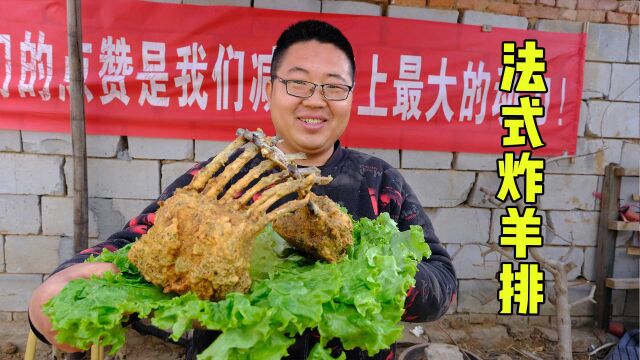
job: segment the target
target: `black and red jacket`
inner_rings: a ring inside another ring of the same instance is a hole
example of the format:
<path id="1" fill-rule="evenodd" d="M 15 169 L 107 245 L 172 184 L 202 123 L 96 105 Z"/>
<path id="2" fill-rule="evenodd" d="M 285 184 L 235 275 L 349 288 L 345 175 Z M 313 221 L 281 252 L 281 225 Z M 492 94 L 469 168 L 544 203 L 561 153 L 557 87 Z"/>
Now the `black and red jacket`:
<path id="1" fill-rule="evenodd" d="M 355 220 L 362 217 L 373 218 L 385 211 L 397 222 L 400 231 L 408 230 L 411 225 L 418 225 L 423 228 L 425 240 L 433 251 L 431 257 L 419 263 L 415 286 L 409 291 L 405 305 L 404 321 L 417 322 L 433 321 L 441 317 L 455 298 L 457 290 L 457 281 L 454 268 L 449 255 L 436 236 L 432 225 L 415 194 L 398 171 L 381 159 L 354 150 L 342 148 L 337 141 L 333 154 L 324 166 L 319 167 L 323 176 L 332 176 L 333 180 L 329 185 L 313 187 L 312 191 L 318 195 L 325 195 L 346 208 Z M 101 254 L 103 247 L 113 251 L 136 240 L 153 226 L 155 213 L 159 207 L 158 201 L 167 200 L 176 190 L 189 184 L 196 173 L 213 159 L 209 160 L 198 164 L 174 181 L 161 195 L 158 199 L 145 208 L 141 214 L 130 220 L 122 230 L 109 237 L 105 242 L 81 252 L 58 267 L 56 272 L 77 263 L 83 262 L 90 254 Z M 289 359 L 304 359 L 318 340 L 317 332 L 312 329 L 297 337 L 296 343 L 289 349 Z M 195 358 L 195 354 L 203 351 L 215 338 L 216 333 L 204 331 L 194 331 L 191 345 L 187 351 L 187 358 Z M 382 351 L 373 357 L 368 357 L 365 352 L 356 349 L 347 352 L 347 359 L 394 359 L 395 355 L 393 349 Z M 254 162 L 249 162 L 243 172 L 254 166 Z M 341 346 L 334 341 L 328 345 Z"/>

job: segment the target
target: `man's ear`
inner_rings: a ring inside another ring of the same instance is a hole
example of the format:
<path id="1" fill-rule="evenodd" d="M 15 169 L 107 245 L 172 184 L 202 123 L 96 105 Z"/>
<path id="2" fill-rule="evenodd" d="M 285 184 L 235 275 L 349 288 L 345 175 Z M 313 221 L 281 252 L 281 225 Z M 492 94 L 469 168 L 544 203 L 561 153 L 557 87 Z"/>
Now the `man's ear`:
<path id="1" fill-rule="evenodd" d="M 268 81 L 267 79 L 265 86 L 265 90 L 269 107 L 271 106 L 271 101 L 273 86 L 271 79 L 269 79 Z"/>

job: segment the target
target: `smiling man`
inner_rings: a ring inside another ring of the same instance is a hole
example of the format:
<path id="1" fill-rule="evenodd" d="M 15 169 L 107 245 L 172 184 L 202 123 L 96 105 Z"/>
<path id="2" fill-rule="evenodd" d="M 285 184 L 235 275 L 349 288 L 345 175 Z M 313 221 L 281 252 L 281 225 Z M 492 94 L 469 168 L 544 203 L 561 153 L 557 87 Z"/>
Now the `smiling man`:
<path id="1" fill-rule="evenodd" d="M 355 66 L 352 49 L 346 41 L 338 38 L 334 39 L 335 43 L 325 43 L 311 37 L 311 33 L 297 32 L 294 26 L 280 38 L 274 54 L 272 65 L 272 81 L 267 84 L 266 88 L 270 104 L 272 120 L 277 132 L 284 140 L 281 146 L 282 150 L 289 153 L 304 152 L 308 159 L 300 161 L 300 165 L 320 166 L 325 164 L 333 153 L 334 142 L 342 135 L 348 123 L 353 99 L 351 91 L 353 87 Z M 300 41 L 300 36 L 309 36 L 310 40 Z M 318 27 L 324 26 L 319 23 L 312 25 Z"/>
<path id="2" fill-rule="evenodd" d="M 353 51 L 349 42 L 338 29 L 324 22 L 309 20 L 294 24 L 283 32 L 277 42 L 272 60 L 271 79 L 266 88 L 271 111 L 271 117 L 277 133 L 284 140 L 277 145 L 286 153 L 304 152 L 308 158 L 297 161 L 300 166 L 317 166 L 324 176 L 331 176 L 335 179 L 327 186 L 315 186 L 312 190 L 318 195 L 325 195 L 345 207 L 354 218 L 374 218 L 383 212 L 388 212 L 397 223 L 400 230 L 407 230 L 412 224 L 423 227 L 426 242 L 431 246 L 432 256 L 419 263 L 415 287 L 410 290 L 406 301 L 403 321 L 432 321 L 442 317 L 455 297 L 457 282 L 451 259 L 437 238 L 430 222 L 416 196 L 398 171 L 380 159 L 341 146 L 338 140 L 348 125 L 353 99 L 353 89 L 356 69 Z M 34 329 L 42 340 L 55 341 L 49 320 L 42 312 L 42 305 L 59 292 L 69 280 L 115 269 L 112 264 L 82 263 L 89 255 L 100 253 L 103 248 L 120 248 L 136 240 L 153 226 L 155 212 L 159 207 L 159 202 L 167 199 L 179 188 L 188 185 L 196 172 L 206 165 L 208 161 L 197 165 L 170 185 L 159 198 L 128 223 L 122 231 L 114 234 L 106 241 L 77 255 L 56 269 L 55 273 L 35 291 L 29 306 L 29 315 Z M 305 359 L 319 338 L 316 330 L 310 330 L 297 337 L 296 342 L 288 351 L 290 359 Z M 192 360 L 215 339 L 217 333 L 195 330 L 186 357 Z M 393 348 L 371 356 L 356 348 L 346 351 L 347 359 L 392 359 L 397 355 Z M 333 341 L 328 345 L 337 351 L 340 347 L 339 342 Z M 55 344 L 65 350 L 74 350 L 65 344 Z"/>

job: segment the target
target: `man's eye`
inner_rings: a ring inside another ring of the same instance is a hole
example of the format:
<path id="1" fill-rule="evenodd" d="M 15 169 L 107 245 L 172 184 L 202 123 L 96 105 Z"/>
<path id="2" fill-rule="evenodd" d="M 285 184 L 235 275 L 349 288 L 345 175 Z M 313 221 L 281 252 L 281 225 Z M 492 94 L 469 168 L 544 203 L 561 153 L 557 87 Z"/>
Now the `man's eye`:
<path id="1" fill-rule="evenodd" d="M 299 80 L 291 80 L 289 81 L 295 85 L 299 85 L 304 86 L 307 84 L 305 81 Z"/>

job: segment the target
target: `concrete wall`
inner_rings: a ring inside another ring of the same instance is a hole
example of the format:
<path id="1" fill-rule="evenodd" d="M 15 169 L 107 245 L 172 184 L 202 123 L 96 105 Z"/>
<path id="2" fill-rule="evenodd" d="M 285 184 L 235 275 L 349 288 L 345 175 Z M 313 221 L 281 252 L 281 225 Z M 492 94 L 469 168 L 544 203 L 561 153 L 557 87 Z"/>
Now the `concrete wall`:
<path id="1" fill-rule="evenodd" d="M 565 32 L 581 31 L 582 23 L 568 20 L 587 20 L 604 23 L 590 25 L 577 155 L 589 155 L 548 164 L 546 172 L 546 193 L 542 198 L 540 209 L 555 232 L 546 231 L 543 253 L 550 258 L 558 258 L 569 250 L 565 239 L 576 239 L 572 258 L 577 266 L 570 274 L 572 279 L 580 277 L 593 282 L 595 275 L 596 232 L 599 204 L 592 192 L 600 191 L 604 166 L 611 161 L 638 168 L 640 161 L 640 58 L 638 50 L 638 3 L 634 1 L 548 0 L 483 1 L 409 0 L 385 2 L 257 0 L 244 2 L 215 0 L 176 0 L 164 2 L 205 5 L 228 4 L 292 10 L 392 16 L 396 17 Z M 30 293 L 56 264 L 72 255 L 72 172 L 71 143 L 68 135 L 22 131 L 0 131 L 0 220 L 0 314 L 25 311 Z M 549 325 L 553 309 L 548 304 L 543 307 L 543 317 L 497 317 L 496 276 L 501 258 L 496 255 L 480 256 L 485 249 L 476 244 L 499 237 L 499 216 L 505 212 L 483 200 L 480 188 L 498 189 L 499 182 L 495 172 L 496 156 L 464 153 L 360 149 L 378 156 L 399 168 L 416 192 L 434 223 L 436 231 L 452 255 L 459 277 L 460 291 L 457 303 L 449 311 L 451 317 L 468 318 L 481 315 L 483 319 Z M 203 160 L 218 152 L 226 143 L 206 141 L 154 139 L 134 137 L 90 136 L 88 140 L 90 227 L 91 243 L 105 239 L 139 211 L 176 177 L 197 161 Z M 638 276 L 638 260 L 625 255 L 625 247 L 631 240 L 631 233 L 621 232 L 617 240 L 615 276 L 625 277 Z M 615 291 L 613 312 L 617 316 L 638 317 L 638 292 Z M 589 324 L 594 309 L 592 304 L 585 303 L 572 310 L 576 324 Z M 624 178 L 621 197 L 628 202 L 631 194 L 640 192 L 637 178 Z M 573 300 L 588 293 L 589 285 L 571 288 L 570 295 Z M 552 285 L 545 287 L 550 295 Z"/>

